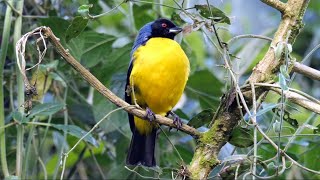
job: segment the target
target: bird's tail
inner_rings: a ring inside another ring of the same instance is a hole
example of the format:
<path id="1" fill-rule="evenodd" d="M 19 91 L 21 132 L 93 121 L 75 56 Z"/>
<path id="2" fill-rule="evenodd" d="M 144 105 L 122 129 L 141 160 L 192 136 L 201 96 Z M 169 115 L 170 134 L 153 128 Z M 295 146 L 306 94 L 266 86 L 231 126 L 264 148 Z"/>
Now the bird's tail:
<path id="1" fill-rule="evenodd" d="M 139 165 L 139 164 L 150 167 L 156 166 L 156 164 L 154 156 L 155 147 L 156 133 L 157 129 L 153 129 L 151 133 L 146 135 L 142 135 L 136 130 L 134 130 L 131 141 L 127 156 L 126 163 L 129 165 Z"/>

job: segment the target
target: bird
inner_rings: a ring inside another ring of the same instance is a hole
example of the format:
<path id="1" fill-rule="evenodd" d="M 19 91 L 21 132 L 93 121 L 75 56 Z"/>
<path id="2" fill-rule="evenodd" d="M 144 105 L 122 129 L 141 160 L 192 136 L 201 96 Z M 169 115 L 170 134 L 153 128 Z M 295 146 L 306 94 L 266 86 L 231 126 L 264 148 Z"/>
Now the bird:
<path id="1" fill-rule="evenodd" d="M 173 38 L 184 30 L 177 26 L 171 21 L 167 19 L 161 18 L 146 24 L 140 30 L 132 47 L 130 63 L 128 69 L 125 90 L 125 101 L 130 104 L 138 106 L 146 110 L 146 116 L 144 120 L 128 113 L 130 127 L 132 134 L 131 140 L 127 155 L 126 165 L 141 165 L 149 167 L 155 167 L 156 163 L 154 155 L 157 132 L 159 125 L 153 121 L 156 114 L 167 116 L 172 115 L 173 121 L 177 128 L 182 127 L 182 121 L 172 110 L 179 100 L 182 95 L 187 82 L 190 71 L 190 64 L 187 56 L 181 47 Z"/>

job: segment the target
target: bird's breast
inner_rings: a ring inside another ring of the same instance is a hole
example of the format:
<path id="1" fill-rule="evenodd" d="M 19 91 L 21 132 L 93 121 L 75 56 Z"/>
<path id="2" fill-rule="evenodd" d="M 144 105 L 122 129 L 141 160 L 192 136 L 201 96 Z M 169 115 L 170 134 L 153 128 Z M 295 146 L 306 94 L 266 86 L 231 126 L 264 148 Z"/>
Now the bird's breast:
<path id="1" fill-rule="evenodd" d="M 134 86 L 135 97 L 138 104 L 147 106 L 154 112 L 158 114 L 164 114 L 173 108 L 180 98 L 186 85 L 190 69 L 188 59 L 184 52 L 178 43 L 168 38 L 151 38 L 144 46 L 140 46 L 133 54 L 134 63 L 130 78 L 130 84 Z"/>

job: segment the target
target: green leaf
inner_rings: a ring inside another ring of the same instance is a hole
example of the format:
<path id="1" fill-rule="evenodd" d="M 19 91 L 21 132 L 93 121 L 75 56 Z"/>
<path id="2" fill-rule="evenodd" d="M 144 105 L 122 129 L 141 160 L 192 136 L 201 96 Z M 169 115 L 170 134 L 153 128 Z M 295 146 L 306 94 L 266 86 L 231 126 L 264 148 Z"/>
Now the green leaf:
<path id="1" fill-rule="evenodd" d="M 291 53 L 292 51 L 292 45 L 288 43 L 286 48 L 288 53 Z"/>
<path id="2" fill-rule="evenodd" d="M 281 65 L 280 68 L 280 72 L 288 81 L 290 78 L 290 77 L 287 71 L 287 69 L 285 65 Z"/>
<path id="3" fill-rule="evenodd" d="M 89 20 L 88 18 L 83 18 L 82 16 L 78 16 L 74 18 L 68 28 L 66 32 L 66 42 L 69 42 L 71 39 L 76 37 L 80 35 L 81 32 L 85 29 L 87 25 Z"/>
<path id="4" fill-rule="evenodd" d="M 21 179 L 17 176 L 14 176 L 12 175 L 4 178 L 6 179 L 4 180 L 18 180 Z"/>
<path id="5" fill-rule="evenodd" d="M 50 76 L 53 80 L 58 81 L 60 82 L 63 87 L 67 87 L 67 85 L 65 81 L 61 78 L 61 76 L 54 72 L 50 72 L 49 74 L 49 78 Z"/>
<path id="6" fill-rule="evenodd" d="M 263 109 L 258 111 L 256 114 L 256 118 L 257 117 L 269 111 L 270 111 L 278 106 L 280 104 L 269 104 L 265 106 L 263 106 Z"/>
<path id="7" fill-rule="evenodd" d="M 226 23 L 230 25 L 231 24 L 230 21 L 229 17 L 222 11 L 219 9 L 211 5 L 210 4 L 210 11 L 209 8 L 208 5 L 195 5 L 195 7 L 199 12 L 200 15 L 208 19 L 212 19 L 216 22 L 222 23 Z"/>
<path id="8" fill-rule="evenodd" d="M 244 148 L 252 146 L 254 144 L 253 137 L 253 129 L 244 128 L 239 126 L 237 126 L 232 132 L 229 141 L 229 143 L 237 147 Z"/>
<path id="9" fill-rule="evenodd" d="M 279 73 L 279 82 L 281 89 L 285 91 L 289 89 L 288 88 L 285 76 L 281 73 Z"/>
<path id="10" fill-rule="evenodd" d="M 313 132 L 315 134 L 319 134 L 320 132 L 320 125 L 319 123 L 316 127 L 318 128 L 316 129 L 314 129 Z"/>
<path id="11" fill-rule="evenodd" d="M 140 29 L 143 25 L 152 21 L 154 21 L 154 19 L 156 19 L 155 12 L 154 14 L 150 14 L 153 12 L 149 11 L 147 11 L 153 8 L 152 4 L 144 4 L 140 6 L 136 4 L 134 4 L 133 7 L 133 12 L 134 16 L 133 16 L 136 29 Z"/>
<path id="12" fill-rule="evenodd" d="M 61 110 L 64 106 L 64 104 L 56 102 L 52 102 L 50 103 L 39 104 L 37 105 L 30 111 L 30 115 L 27 117 L 40 116 L 47 116 L 52 115 Z"/>
<path id="13" fill-rule="evenodd" d="M 18 111 L 14 111 L 12 114 L 12 118 L 20 123 L 24 123 L 29 121 L 29 119 L 31 118 L 27 117 L 20 112 Z"/>
<path id="14" fill-rule="evenodd" d="M 198 128 L 207 124 L 211 121 L 215 112 L 213 109 L 208 109 L 204 110 L 193 117 L 188 123 L 188 125 L 195 127 L 193 128 Z"/>
<path id="15" fill-rule="evenodd" d="M 59 62 L 59 60 L 55 60 L 53 61 L 49 62 L 51 63 L 44 64 L 40 64 L 40 69 L 43 70 L 47 71 L 47 70 L 51 71 L 49 70 L 56 70 L 58 66 Z"/>
<path id="16" fill-rule="evenodd" d="M 272 126 L 275 133 L 279 133 L 281 129 L 280 128 L 281 124 L 277 119 L 273 124 L 273 126 Z"/>
<path id="17" fill-rule="evenodd" d="M 81 102 L 83 103 L 75 103 L 71 105 L 68 104 L 68 110 L 69 116 L 73 119 L 81 122 L 88 125 L 92 125 L 93 126 L 96 122 L 93 113 L 92 106 L 88 105 L 90 104 L 85 103 Z"/>
<path id="18" fill-rule="evenodd" d="M 57 17 L 51 17 L 47 18 L 40 18 L 39 21 L 40 23 L 38 24 L 42 26 L 46 26 L 50 27 L 54 34 L 59 38 L 60 38 L 62 44 L 63 43 L 64 45 L 65 41 L 65 34 L 69 25 L 69 22 L 67 20 Z"/>
<path id="19" fill-rule="evenodd" d="M 213 109 L 217 107 L 218 106 L 220 102 L 220 98 L 219 98 L 222 94 L 221 88 L 222 90 L 223 86 L 223 85 L 209 70 L 205 69 L 203 70 L 197 71 L 190 76 L 188 81 L 187 83 L 186 92 L 189 96 L 194 98 L 198 98 L 203 109 L 213 108 Z"/>
<path id="20" fill-rule="evenodd" d="M 176 25 L 180 26 L 180 25 L 184 24 L 184 22 L 181 18 L 179 14 L 178 14 L 174 11 L 171 15 L 171 19 Z"/>
<path id="21" fill-rule="evenodd" d="M 176 145 L 175 144 L 176 148 L 180 154 L 185 163 L 187 163 L 187 164 L 191 162 L 193 155 L 193 153 L 192 148 L 188 148 L 180 145 Z"/>
<path id="22" fill-rule="evenodd" d="M 188 120 L 189 119 L 188 115 L 187 115 L 180 109 L 178 109 L 173 112 L 180 117 L 180 118 Z"/>
<path id="23" fill-rule="evenodd" d="M 81 5 L 78 9 L 78 13 L 80 13 L 82 15 L 87 16 L 89 12 L 89 9 L 93 7 L 93 5 L 91 4 L 87 5 Z"/>
<path id="24" fill-rule="evenodd" d="M 285 109 L 284 108 L 283 120 L 290 124 L 292 127 L 297 128 L 299 127 L 299 124 L 297 120 L 290 117 L 290 115 L 291 113 Z M 277 110 L 279 111 L 276 111 L 277 114 L 280 118 L 281 112 L 281 110 Z"/>
<path id="25" fill-rule="evenodd" d="M 130 54 L 132 46 L 131 42 L 130 44 L 126 45 L 121 48 L 116 48 L 112 49 L 110 53 L 106 56 L 101 66 L 96 66 L 93 70 L 93 72 L 99 80 L 106 83 L 110 81 L 111 77 L 116 73 L 120 73 L 121 72 L 125 73 L 127 70 L 130 58 Z"/>
<path id="26" fill-rule="evenodd" d="M 275 50 L 275 56 L 278 61 L 281 57 L 282 53 L 284 49 L 284 46 L 283 42 L 280 42 L 276 45 Z"/>
<path id="27" fill-rule="evenodd" d="M 67 45 L 68 48 L 71 54 L 86 67 L 90 68 L 96 65 L 102 61 L 108 61 L 107 56 L 110 54 L 107 52 L 111 52 L 112 48 L 112 44 L 116 38 L 113 36 L 97 33 L 93 31 L 86 31 L 85 33 L 81 33 L 78 37 L 72 39 Z"/>
<path id="28" fill-rule="evenodd" d="M 93 5 L 92 6 L 90 9 L 90 13 L 95 14 L 99 14 L 103 12 L 101 6 L 99 4 L 99 0 L 89 0 L 88 3 Z"/>
<path id="29" fill-rule="evenodd" d="M 59 130 L 61 130 L 67 133 L 80 139 L 81 138 L 87 133 L 87 132 L 80 128 L 80 127 L 73 125 L 54 124 L 50 124 L 53 125 L 51 126 Z M 95 138 L 90 134 L 89 134 L 82 140 L 84 140 L 89 143 L 90 143 L 95 146 L 98 147 L 99 145 Z"/>

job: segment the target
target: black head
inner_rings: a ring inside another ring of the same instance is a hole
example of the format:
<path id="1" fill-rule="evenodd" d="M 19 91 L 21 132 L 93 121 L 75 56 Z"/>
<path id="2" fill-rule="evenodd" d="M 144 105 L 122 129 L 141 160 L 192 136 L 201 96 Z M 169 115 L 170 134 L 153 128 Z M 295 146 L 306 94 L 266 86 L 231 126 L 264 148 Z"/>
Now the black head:
<path id="1" fill-rule="evenodd" d="M 177 27 L 174 23 L 169 20 L 165 19 L 159 19 L 155 21 L 151 24 L 152 33 L 152 37 L 162 37 L 167 38 L 174 39 L 174 36 L 181 32 L 183 29 L 179 27 Z"/>

